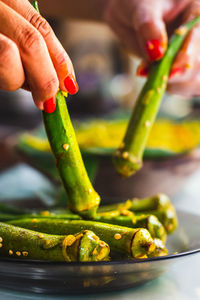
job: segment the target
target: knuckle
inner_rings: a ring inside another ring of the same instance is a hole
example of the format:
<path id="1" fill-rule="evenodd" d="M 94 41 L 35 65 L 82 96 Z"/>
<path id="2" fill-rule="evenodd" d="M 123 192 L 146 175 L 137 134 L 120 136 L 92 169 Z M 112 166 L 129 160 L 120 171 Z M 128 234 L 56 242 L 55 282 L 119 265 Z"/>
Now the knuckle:
<path id="1" fill-rule="evenodd" d="M 62 52 L 58 52 L 55 56 L 54 58 L 56 63 L 56 64 L 61 65 L 66 64 L 67 58 L 67 56 L 65 52 L 64 51 L 60 51 Z"/>
<path id="2" fill-rule="evenodd" d="M 19 38 L 19 43 L 22 50 L 27 51 L 28 49 L 29 53 L 31 51 L 35 51 L 40 50 L 43 46 L 43 41 L 41 36 L 37 30 L 30 28 L 24 28 L 21 32 Z"/>
<path id="3" fill-rule="evenodd" d="M 50 94 L 50 92 L 54 93 L 55 92 L 56 94 L 59 84 L 58 80 L 56 76 L 50 78 L 45 82 L 43 83 L 42 88 L 45 92 L 49 92 Z"/>
<path id="4" fill-rule="evenodd" d="M 45 38 L 50 35 L 50 34 L 52 30 L 49 24 L 43 17 L 36 13 L 35 14 L 34 13 L 30 19 L 30 23 L 41 33 L 44 38 Z"/>
<path id="5" fill-rule="evenodd" d="M 8 63 L 12 57 L 13 52 L 15 49 L 14 50 L 14 45 L 11 41 L 7 40 L 8 41 L 4 40 L 1 40 L 0 45 L 0 57 L 1 57 L 0 61 L 0 65 L 4 64 L 2 65 L 8 64 Z"/>

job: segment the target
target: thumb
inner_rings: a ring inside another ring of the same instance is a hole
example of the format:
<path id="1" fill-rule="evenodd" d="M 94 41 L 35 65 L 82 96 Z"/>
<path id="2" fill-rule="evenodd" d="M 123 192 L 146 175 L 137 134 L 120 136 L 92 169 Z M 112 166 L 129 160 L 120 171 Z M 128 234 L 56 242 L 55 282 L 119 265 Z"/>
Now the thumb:
<path id="1" fill-rule="evenodd" d="M 142 4 L 140 3 L 137 4 L 133 12 L 133 18 L 132 20 L 134 28 L 137 33 L 138 40 L 144 57 L 149 61 L 155 61 L 161 59 L 164 54 L 167 47 L 168 39 L 166 28 L 162 17 L 163 15 L 162 1 L 155 0 L 153 1 L 143 1 Z"/>

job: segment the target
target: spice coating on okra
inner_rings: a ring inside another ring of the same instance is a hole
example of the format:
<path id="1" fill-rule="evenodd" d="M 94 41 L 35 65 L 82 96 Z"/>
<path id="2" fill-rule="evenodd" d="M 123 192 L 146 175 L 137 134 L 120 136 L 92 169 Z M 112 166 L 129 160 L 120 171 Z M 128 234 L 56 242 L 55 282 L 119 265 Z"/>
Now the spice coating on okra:
<path id="1" fill-rule="evenodd" d="M 111 253 L 111 257 L 115 256 L 127 258 L 139 258 L 140 255 L 148 257 L 155 250 L 156 246 L 153 239 L 147 229 L 141 228 L 127 228 L 127 227 L 92 221 L 78 220 L 69 220 L 47 219 L 38 219 L 37 223 L 32 223 L 30 219 L 20 219 L 22 220 L 11 221 L 10 223 L 14 225 L 23 227 L 29 229 L 37 230 L 45 233 L 62 234 L 72 234 L 78 231 L 85 230 L 90 230 L 94 232 L 101 239 L 108 243 L 110 247 Z"/>
<path id="2" fill-rule="evenodd" d="M 48 234 L 43 233 L 41 237 L 39 232 L 34 231 L 25 229 L 11 225 L 0 223 L 0 233 L 2 237 L 2 246 L 0 249 L 0 257 L 12 257 L 14 258 L 19 257 L 22 259 L 34 259 L 38 260 L 61 261 L 90 261 L 109 260 L 109 255 L 110 249 L 108 245 L 104 242 L 103 247 L 100 239 L 92 232 L 88 230 L 83 231 L 80 233 L 74 233 L 74 235 L 69 235 L 65 236 Z M 95 251 L 95 256 L 94 253 L 94 249 Z"/>
<path id="3" fill-rule="evenodd" d="M 110 212 L 115 211 L 115 215 L 124 209 L 127 209 L 136 215 L 132 216 L 132 221 L 137 223 L 140 226 L 145 226 L 151 232 L 152 236 L 161 239 L 165 241 L 166 233 L 172 233 L 176 229 L 178 225 L 178 221 L 176 212 L 175 208 L 166 194 L 158 194 L 148 198 L 141 199 L 133 198 L 131 201 L 130 199 L 123 203 L 114 204 L 100 207 L 99 212 L 103 217 L 105 213 L 108 217 Z M 142 223 L 141 225 L 140 221 L 142 222 L 147 219 L 147 227 Z M 125 222 L 129 222 L 127 218 Z M 132 226 L 127 223 L 127 226 Z M 162 223 L 163 227 L 159 225 Z M 150 216 L 153 215 L 154 217 Z M 160 222 L 159 224 L 158 219 Z M 157 217 L 157 219 L 154 218 Z"/>

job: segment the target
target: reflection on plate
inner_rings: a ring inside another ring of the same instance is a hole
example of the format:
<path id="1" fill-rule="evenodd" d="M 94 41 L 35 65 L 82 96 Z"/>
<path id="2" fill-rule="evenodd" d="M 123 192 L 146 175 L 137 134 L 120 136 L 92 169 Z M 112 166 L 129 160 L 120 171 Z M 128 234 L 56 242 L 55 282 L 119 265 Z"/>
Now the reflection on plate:
<path id="1" fill-rule="evenodd" d="M 170 255 L 163 257 L 133 261 L 120 261 L 88 263 L 59 263 L 27 261 L 28 262 L 13 260 L 0 260 L 0 287 L 5 288 L 31 292 L 53 294 L 73 294 L 94 293 L 121 290 L 143 284 L 156 278 L 168 270 L 172 262 L 175 263 L 186 256 L 200 252 L 200 216 L 195 215 L 184 212 L 178 211 L 179 223 L 179 227 L 177 231 L 169 237 L 167 245 L 170 253 Z"/>

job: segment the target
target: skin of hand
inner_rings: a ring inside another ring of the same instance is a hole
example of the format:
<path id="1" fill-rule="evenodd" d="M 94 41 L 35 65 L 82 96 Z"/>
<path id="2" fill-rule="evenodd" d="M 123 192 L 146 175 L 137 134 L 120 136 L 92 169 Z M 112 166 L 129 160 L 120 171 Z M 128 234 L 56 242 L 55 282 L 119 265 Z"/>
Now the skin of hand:
<path id="1" fill-rule="evenodd" d="M 78 90 L 78 86 L 76 82 L 73 66 L 69 57 L 56 37 L 53 31 L 47 21 L 37 13 L 28 0 L 4 0 L 0 2 L 0 89 L 9 91 L 13 91 L 23 87 L 31 91 L 35 103 L 38 108 L 47 112 L 53 112 L 56 106 L 56 102 L 55 98 L 58 88 L 71 94 L 75 94 Z"/>
<path id="2" fill-rule="evenodd" d="M 164 55 L 167 46 L 169 35 L 179 26 L 200 14 L 200 0 L 113 0 L 108 0 L 104 10 L 104 18 L 128 50 L 133 54 L 143 59 L 138 69 L 137 74 L 141 76 L 148 76 L 148 70 L 150 65 L 153 61 L 158 60 Z M 179 53 L 176 58 L 172 67 L 171 74 L 168 86 L 168 91 L 185 96 L 200 95 L 200 24 L 197 24 L 188 35 Z"/>

